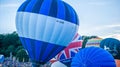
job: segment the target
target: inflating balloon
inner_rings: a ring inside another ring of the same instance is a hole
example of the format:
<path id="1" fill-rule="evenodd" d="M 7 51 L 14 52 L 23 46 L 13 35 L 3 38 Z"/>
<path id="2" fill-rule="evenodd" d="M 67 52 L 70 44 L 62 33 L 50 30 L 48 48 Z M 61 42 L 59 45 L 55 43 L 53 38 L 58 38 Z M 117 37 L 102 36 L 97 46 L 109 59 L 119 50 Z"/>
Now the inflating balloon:
<path id="1" fill-rule="evenodd" d="M 102 39 L 98 37 L 96 38 L 89 39 L 87 43 L 86 42 L 86 47 L 94 46 L 99 47 L 100 45 L 100 43 Z"/>
<path id="2" fill-rule="evenodd" d="M 78 29 L 79 24 L 76 12 L 74 10 L 71 6 L 64 2 L 60 0 L 26 0 L 19 8 L 17 12 L 16 19 L 16 25 L 17 31 L 19 35 L 21 41 L 25 49 L 26 49 L 33 64 L 33 66 L 38 66 L 42 64 L 44 64 L 52 58 L 67 46 L 72 40 L 76 33 Z"/>
<path id="3" fill-rule="evenodd" d="M 102 48 L 94 47 L 86 47 L 88 48 L 81 49 L 75 56 L 72 60 L 71 67 L 116 67 L 115 61 L 111 54 L 103 49 Z"/>
<path id="4" fill-rule="evenodd" d="M 120 59 L 120 41 L 114 38 L 105 38 L 107 39 L 103 39 L 100 44 L 100 47 L 108 51 L 113 55 L 115 59 Z"/>

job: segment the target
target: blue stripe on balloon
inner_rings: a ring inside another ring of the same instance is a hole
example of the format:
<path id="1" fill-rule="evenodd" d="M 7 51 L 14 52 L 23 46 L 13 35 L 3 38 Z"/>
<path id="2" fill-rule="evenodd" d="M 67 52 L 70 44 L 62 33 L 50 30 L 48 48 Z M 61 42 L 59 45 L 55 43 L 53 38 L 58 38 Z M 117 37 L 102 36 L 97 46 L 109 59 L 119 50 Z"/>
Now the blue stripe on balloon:
<path id="1" fill-rule="evenodd" d="M 50 60 L 49 59 L 53 58 L 54 57 L 61 51 L 66 47 L 64 46 L 62 46 L 56 45 L 57 50 L 56 48 L 53 52 L 54 53 L 50 53 L 52 54 L 45 60 L 46 62 Z"/>
<path id="2" fill-rule="evenodd" d="M 49 13 L 49 16 L 56 17 L 57 15 L 57 11 L 58 7 L 57 9 L 57 4 L 58 0 L 57 2 L 56 0 L 52 2 Z"/>
<path id="3" fill-rule="evenodd" d="M 78 24 L 77 17 L 77 16 L 74 10 L 71 6 L 66 3 L 67 6 L 70 13 L 70 17 L 69 17 L 71 22 L 76 23 L 74 24 Z"/>
<path id="4" fill-rule="evenodd" d="M 24 11 L 30 1 L 31 0 L 29 0 L 25 1 L 19 8 L 18 11 Z"/>
<path id="5" fill-rule="evenodd" d="M 53 0 L 44 0 L 44 2 L 42 4 L 40 10 L 39 8 L 39 13 L 44 15 L 48 15 L 49 13 L 50 8 Z"/>
<path id="6" fill-rule="evenodd" d="M 39 60 L 43 61 L 44 63 L 42 55 L 43 57 L 44 53 L 44 52 L 49 43 L 41 41 L 38 42 L 42 42 L 41 46 L 42 44 L 41 50 L 42 52 L 40 54 Z M 48 51 L 48 53 L 49 53 L 49 52 Z M 37 59 L 36 58 L 36 60 L 37 60 Z"/>
<path id="7" fill-rule="evenodd" d="M 75 17 L 76 21 L 75 19 L 76 23 L 75 24 L 79 25 L 79 18 L 77 14 L 73 8 L 75 15 Z"/>
<path id="8" fill-rule="evenodd" d="M 48 44 L 46 48 L 45 50 L 44 48 L 44 55 L 42 56 L 42 60 L 45 60 L 47 56 L 48 58 L 50 54 L 51 53 L 55 46 L 56 45 L 50 44 Z M 48 52 L 49 50 L 49 54 Z"/>
<path id="9" fill-rule="evenodd" d="M 41 49 L 42 45 L 41 44 L 43 43 L 36 40 L 35 43 L 35 48 L 36 46 L 35 51 L 35 56 L 36 54 L 35 59 L 38 59 L 40 58 Z M 38 61 L 39 61 L 40 60 L 38 60 Z"/>
<path id="10" fill-rule="evenodd" d="M 26 45 L 30 55 L 31 55 L 31 60 L 34 60 L 35 56 L 34 58 L 35 54 L 34 56 L 34 50 L 31 48 L 35 48 L 31 45 L 34 45 L 30 42 L 32 41 L 28 39 L 24 39 L 26 43 Z"/>
<path id="11" fill-rule="evenodd" d="M 63 2 L 66 10 L 65 11 L 66 16 L 65 14 L 65 20 L 70 21 L 73 23 L 78 25 L 78 22 L 76 18 L 77 18 L 76 14 L 75 14 L 74 10 L 71 6 L 64 2 Z"/>
<path id="12" fill-rule="evenodd" d="M 65 8 L 63 3 L 62 2 L 58 2 L 58 7 L 57 14 L 57 18 L 64 19 L 65 19 Z"/>
<path id="13" fill-rule="evenodd" d="M 30 60 L 34 60 L 34 57 L 32 51 L 31 47 L 32 49 L 29 39 L 27 39 L 20 37 L 20 39 L 23 44 L 22 44 L 27 51 L 29 55 L 28 56 L 32 59 Z"/>
<path id="14" fill-rule="evenodd" d="M 63 2 L 65 7 L 65 20 L 70 21 L 71 20 L 70 16 L 71 17 L 70 11 L 67 6 L 67 4 Z"/>
<path id="15" fill-rule="evenodd" d="M 44 0 L 37 0 L 37 1 L 34 5 L 33 9 L 32 10 L 33 13 L 39 13 L 39 11 Z M 34 1 L 35 0 L 33 0 L 33 1 Z"/>
<path id="16" fill-rule="evenodd" d="M 20 38 L 20 41 L 23 43 L 21 44 L 26 44 L 24 40 L 25 39 Z M 25 45 L 22 46 L 26 49 L 27 49 L 27 46 Z"/>
<path id="17" fill-rule="evenodd" d="M 33 8 L 37 2 L 37 0 L 31 0 L 28 4 L 26 8 L 25 7 L 25 11 L 30 12 L 31 12 Z"/>
<path id="18" fill-rule="evenodd" d="M 58 53 L 65 48 L 65 46 L 61 46 L 59 45 L 53 44 L 46 42 L 36 40 L 28 38 L 20 37 L 20 39 L 23 44 L 23 45 L 28 52 L 28 53 L 30 57 L 31 61 L 33 61 L 41 63 L 45 63 L 49 60 L 51 59 Z"/>

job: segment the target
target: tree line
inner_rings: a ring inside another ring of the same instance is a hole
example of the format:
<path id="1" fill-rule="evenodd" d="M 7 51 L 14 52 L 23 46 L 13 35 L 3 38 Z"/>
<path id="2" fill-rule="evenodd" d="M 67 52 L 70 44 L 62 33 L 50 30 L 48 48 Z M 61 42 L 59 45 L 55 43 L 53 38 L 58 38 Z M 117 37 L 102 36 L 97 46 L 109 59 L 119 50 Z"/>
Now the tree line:
<path id="1" fill-rule="evenodd" d="M 18 61 L 22 61 L 24 58 L 24 61 L 28 61 L 29 59 L 27 54 L 26 53 L 26 52 L 23 47 L 21 43 L 17 33 L 15 32 L 11 33 L 5 34 L 0 34 L 0 54 L 2 54 L 6 57 L 10 57 L 10 53 L 12 53 L 12 55 L 18 59 L 20 60 Z"/>

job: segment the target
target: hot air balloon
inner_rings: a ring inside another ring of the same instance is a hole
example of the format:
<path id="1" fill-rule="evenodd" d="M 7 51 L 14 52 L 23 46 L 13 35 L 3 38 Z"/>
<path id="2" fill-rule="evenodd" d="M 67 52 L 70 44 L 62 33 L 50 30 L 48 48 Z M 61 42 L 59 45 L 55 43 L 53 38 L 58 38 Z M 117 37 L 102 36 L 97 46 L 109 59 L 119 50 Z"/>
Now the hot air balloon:
<path id="1" fill-rule="evenodd" d="M 120 41 L 114 38 L 105 38 L 107 39 L 103 39 L 100 44 L 100 47 L 108 51 L 113 55 L 115 59 L 120 59 Z"/>
<path id="2" fill-rule="evenodd" d="M 70 67 L 72 59 L 79 50 L 81 49 L 82 45 L 82 40 L 80 39 L 82 39 L 80 35 L 77 33 L 72 42 L 62 51 L 58 54 L 57 55 L 56 57 L 55 57 L 57 61 L 59 61 L 64 64 L 68 67 Z"/>
<path id="3" fill-rule="evenodd" d="M 86 47 L 88 48 L 81 49 L 75 56 L 72 60 L 71 67 L 116 67 L 116 65 L 114 59 L 110 53 L 101 48 L 95 47 Z"/>
<path id="4" fill-rule="evenodd" d="M 60 0 L 26 0 L 19 8 L 17 12 L 16 19 L 16 26 L 18 34 L 23 45 L 25 49 L 26 49 L 33 64 L 33 66 L 39 66 L 44 64 L 52 58 L 62 50 L 71 42 L 77 31 L 79 26 L 78 18 L 76 13 L 74 9 L 71 6 L 64 2 Z"/>
<path id="5" fill-rule="evenodd" d="M 100 45 L 101 40 L 102 42 L 102 38 L 96 37 L 98 38 L 93 38 L 88 40 L 86 44 L 86 47 L 94 46 L 99 47 Z"/>

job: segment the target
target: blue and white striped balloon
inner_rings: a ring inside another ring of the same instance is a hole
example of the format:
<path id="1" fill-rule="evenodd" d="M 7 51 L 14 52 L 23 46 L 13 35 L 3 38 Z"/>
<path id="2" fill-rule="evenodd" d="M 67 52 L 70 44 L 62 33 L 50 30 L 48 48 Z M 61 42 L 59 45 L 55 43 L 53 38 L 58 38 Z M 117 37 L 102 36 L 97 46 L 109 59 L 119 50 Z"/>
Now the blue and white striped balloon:
<path id="1" fill-rule="evenodd" d="M 31 60 L 36 63 L 43 64 L 50 60 L 52 58 L 67 46 L 72 40 L 74 36 L 77 32 L 79 24 L 78 18 L 76 13 L 72 7 L 66 3 L 60 0 L 27 0 L 20 6 L 17 12 L 16 19 L 16 25 L 17 31 L 19 35 L 21 41 L 24 47 L 27 51 Z"/>

